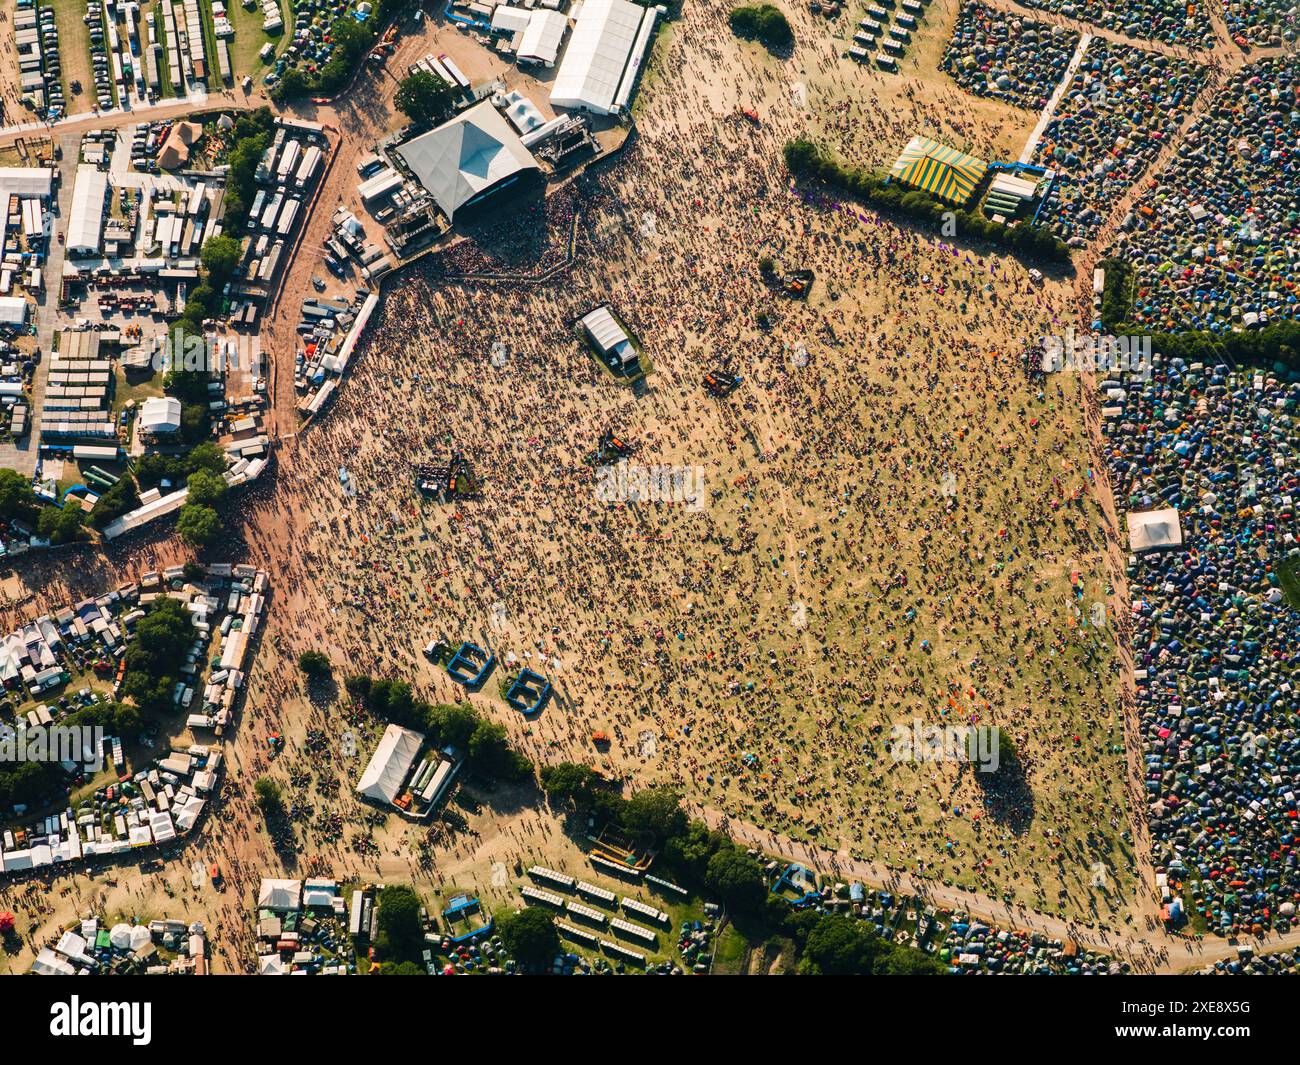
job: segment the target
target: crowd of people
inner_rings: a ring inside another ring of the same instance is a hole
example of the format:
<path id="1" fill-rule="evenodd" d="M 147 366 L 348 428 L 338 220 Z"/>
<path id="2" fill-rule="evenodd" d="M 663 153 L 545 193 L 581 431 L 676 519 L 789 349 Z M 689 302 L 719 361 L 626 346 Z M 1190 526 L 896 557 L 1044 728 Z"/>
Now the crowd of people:
<path id="1" fill-rule="evenodd" d="M 1037 146 L 1032 162 L 1056 170 L 1058 177 L 1042 211 L 1043 222 L 1072 247 L 1083 247 L 1108 218 L 1110 211 L 1151 166 L 1171 136 L 1179 129 L 1207 78 L 1205 65 L 1115 42 L 1102 37 L 1093 37 L 1067 91 L 1063 94 Z"/>
<path id="2" fill-rule="evenodd" d="M 551 284 L 467 283 L 431 265 L 391 287 L 330 414 L 297 440 L 249 549 L 283 574 L 277 615 L 290 651 L 323 646 L 362 671 L 412 677 L 437 702 L 464 697 L 464 690 L 419 653 L 430 639 L 473 640 L 548 676 L 557 696 L 536 722 L 505 714 L 515 741 L 538 762 L 597 759 L 592 730 L 614 737 L 606 769 L 637 780 L 666 779 L 705 801 L 797 838 L 825 840 L 957 883 L 1051 909 L 1112 916 L 1133 873 L 1123 849 L 1122 784 L 1087 767 L 1123 761 L 1107 634 L 1079 626 L 1078 594 L 1106 598 L 1097 516 L 1086 499 L 1087 459 L 1077 426 L 1078 380 L 1027 384 L 1015 339 L 1060 326 L 1067 311 L 1017 264 L 829 201 L 792 197 L 779 149 L 807 120 L 778 70 L 738 77 L 722 11 L 700 10 L 675 26 L 672 49 L 691 49 L 690 69 L 715 72 L 648 92 L 635 143 L 615 165 L 579 180 L 577 258 Z M 1032 786 L 990 813 L 980 783 L 958 765 L 896 764 L 885 750 L 891 728 L 918 715 L 937 722 L 996 721 L 1015 733 Z M 606 429 L 636 443 L 630 462 L 702 469 L 705 505 L 597 501 L 590 457 Z M 821 74 L 853 102 L 831 107 L 827 123 L 879 143 L 904 145 L 924 107 L 875 108 L 876 77 L 847 66 Z M 574 335 L 574 319 L 608 301 L 644 344 L 652 370 L 641 392 L 615 383 Z M 478 498 L 437 505 L 418 498 L 411 466 L 443 464 L 461 453 L 482 485 Z M 763 281 L 762 257 L 816 276 L 809 300 L 793 300 Z M 723 364 L 744 377 L 742 390 L 720 404 L 700 388 L 704 372 Z M 491 245 L 513 239 L 504 221 L 480 249 L 458 253 L 460 271 L 502 261 Z M 1095 887 L 1088 868 L 1100 860 L 1113 870 L 1106 889 Z M 1035 705 L 1049 696 L 1058 711 L 1044 728 Z M 950 120 L 974 123 L 957 94 Z M 758 130 L 736 111 L 757 109 Z M 494 698 L 495 678 L 474 698 Z"/>
<path id="3" fill-rule="evenodd" d="M 417 878 L 484 852 L 473 830 L 382 828 L 346 796 L 378 730 L 339 691 L 305 700 L 298 653 L 325 649 L 337 670 L 411 680 L 430 701 L 477 700 L 535 762 L 593 762 L 614 778 L 675 783 L 696 803 L 771 834 L 1035 909 L 1110 926 L 1131 917 L 1137 867 L 1125 800 L 1125 710 L 1139 715 L 1159 867 L 1185 888 L 1207 928 L 1249 929 L 1289 917 L 1287 800 L 1270 778 L 1300 757 L 1278 717 L 1294 700 L 1283 676 L 1295 629 L 1268 576 L 1292 478 L 1280 460 L 1294 385 L 1161 363 L 1151 384 L 1131 386 L 1123 417 L 1106 423 L 1111 475 L 1126 506 L 1180 505 L 1185 547 L 1137 562 L 1134 619 L 1116 613 L 1123 573 L 1106 549 L 1122 535 L 1096 484 L 1082 412 L 1098 407 L 1076 374 L 1035 374 L 1025 349 L 1076 320 L 1070 296 L 988 249 L 920 230 L 789 182 L 780 146 L 814 126 L 838 153 L 879 162 L 920 130 L 986 154 L 1007 135 L 985 104 L 952 87 L 910 86 L 822 53 L 801 53 L 798 85 L 786 66 L 741 64 L 720 5 L 685 8 L 660 63 L 693 75 L 644 85 L 632 147 L 540 204 L 492 223 L 389 286 L 331 410 L 280 446 L 274 473 L 243 495 L 246 560 L 275 572 L 276 595 L 227 779 L 281 778 L 301 823 L 288 843 L 337 877 L 376 869 Z M 1058 233 L 1082 238 L 1144 172 L 1204 82 L 1199 65 L 1095 38 L 1035 160 L 1067 175 L 1054 211 Z M 928 725 L 995 724 L 1013 737 L 1024 785 L 996 795 L 967 764 L 891 758 L 890 733 L 919 719 Z M 1033 56 L 1015 19 L 963 13 L 961 41 L 988 84 L 1029 101 L 1068 48 L 1058 32 L 1039 29 Z M 548 677 L 556 697 L 529 722 L 496 697 L 498 674 L 472 695 L 420 652 L 437 639 L 471 640 Z M 610 430 L 633 445 L 628 462 L 701 470 L 703 506 L 598 498 L 591 455 Z M 605 302 L 637 333 L 652 371 L 638 389 L 615 382 L 575 336 L 574 319 Z M 264 865 L 266 834 L 245 787 L 210 831 L 244 897 Z M 476 496 L 437 504 L 416 492 L 414 467 L 447 464 L 455 454 L 471 464 Z M 501 855 L 553 860 L 550 821 L 502 818 Z M 1276 148 L 1294 93 L 1257 72 L 1262 151 Z M 760 260 L 814 276 L 807 299 L 790 298 L 765 279 Z M 1130 627 L 1143 683 L 1125 706 L 1116 647 Z M 1151 0 L 1135 9 L 1145 31 L 1170 40 L 1174 4 Z M 1251 509 L 1221 486 L 1247 456 L 1258 470 Z M 1262 736 L 1257 772 L 1230 770 L 1246 722 Z M 700 378 L 721 366 L 743 378 L 728 400 L 707 397 Z M 991 938 L 1006 969 L 1030 965 L 1033 945 Z M 279 762 L 266 736 L 288 737 L 290 754 Z M 796 35 L 821 24 L 795 9 Z"/>
<path id="4" fill-rule="evenodd" d="M 970 0 L 960 9 L 951 39 L 940 65 L 963 88 L 977 95 L 1004 101 L 1017 107 L 1038 111 L 1047 105 L 1053 92 L 1063 77 L 1081 38 L 1079 31 L 1062 26 L 1043 23 Z"/>
<path id="5" fill-rule="evenodd" d="M 1240 69 L 1207 111 L 1197 116 L 1170 163 L 1156 177 L 1131 216 L 1132 233 L 1121 233 L 1117 250 L 1134 271 L 1132 321 L 1155 330 L 1202 329 L 1218 332 L 1295 316 L 1297 296 L 1297 253 L 1300 249 L 1300 214 L 1294 189 L 1300 180 L 1300 125 L 1293 119 L 1300 103 L 1300 62 L 1294 56 L 1263 59 Z"/>
<path id="6" fill-rule="evenodd" d="M 1130 513 L 1170 507 L 1178 511 L 1182 543 L 1136 555 L 1129 569 L 1136 699 L 1145 763 L 1143 785 L 1156 869 L 1168 875 L 1170 900 L 1186 906 L 1186 918 L 1194 931 L 1245 934 L 1292 927 L 1300 891 L 1296 870 L 1295 821 L 1300 805 L 1293 787 L 1300 769 L 1300 742 L 1294 736 L 1300 697 L 1295 687 L 1295 665 L 1300 658 L 1300 612 L 1284 591 L 1285 569 L 1295 550 L 1290 532 L 1300 475 L 1296 472 L 1294 415 L 1300 400 L 1300 385 L 1293 376 L 1223 365 L 1206 367 L 1156 356 L 1150 376 L 1107 382 L 1108 402 L 1123 409 L 1106 420 L 1105 437 L 1113 489 Z"/>

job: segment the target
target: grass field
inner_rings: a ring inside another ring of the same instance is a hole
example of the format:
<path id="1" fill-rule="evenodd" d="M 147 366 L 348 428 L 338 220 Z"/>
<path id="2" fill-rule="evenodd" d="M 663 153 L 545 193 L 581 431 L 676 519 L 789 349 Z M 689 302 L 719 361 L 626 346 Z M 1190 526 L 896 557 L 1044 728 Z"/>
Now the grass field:
<path id="1" fill-rule="evenodd" d="M 1294 609 L 1300 610 L 1300 558 L 1289 558 L 1279 565 L 1278 574 L 1279 582 L 1287 600 Z"/>
<path id="2" fill-rule="evenodd" d="M 90 59 L 90 32 L 84 21 L 86 10 L 85 0 L 50 0 L 49 6 L 53 8 L 58 31 L 62 81 L 69 114 L 91 109 L 95 102 L 93 74 Z M 70 86 L 78 80 L 83 88 L 79 95 L 73 93 Z"/>
<path id="3" fill-rule="evenodd" d="M 246 75 L 251 75 L 260 84 L 261 75 L 272 66 L 260 60 L 258 53 L 266 42 L 272 42 L 277 56 L 288 46 L 290 37 L 287 31 L 274 36 L 267 35 L 262 29 L 263 21 L 262 9 L 259 3 L 252 11 L 246 10 L 238 0 L 230 0 L 227 6 L 227 14 L 235 30 L 235 36 L 229 41 L 232 69 L 237 83 Z M 287 28 L 292 22 L 292 14 L 285 3 L 281 2 L 281 12 Z"/>

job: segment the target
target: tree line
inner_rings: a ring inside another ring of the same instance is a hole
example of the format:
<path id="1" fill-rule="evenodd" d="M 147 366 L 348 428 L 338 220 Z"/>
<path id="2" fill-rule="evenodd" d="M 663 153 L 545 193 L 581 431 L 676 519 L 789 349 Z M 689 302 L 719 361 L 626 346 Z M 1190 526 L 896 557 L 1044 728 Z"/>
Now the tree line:
<path id="1" fill-rule="evenodd" d="M 921 190 L 907 189 L 897 182 L 888 181 L 869 169 L 847 166 L 825 153 L 810 139 L 801 137 L 786 143 L 783 152 L 787 169 L 795 178 L 814 179 L 836 187 L 882 212 L 906 217 L 936 227 L 953 225 L 962 239 L 978 239 L 1043 262 L 1061 265 L 1070 263 L 1070 248 L 1048 231 L 1024 221 L 1009 225 L 993 222 L 977 211 L 949 207 Z"/>

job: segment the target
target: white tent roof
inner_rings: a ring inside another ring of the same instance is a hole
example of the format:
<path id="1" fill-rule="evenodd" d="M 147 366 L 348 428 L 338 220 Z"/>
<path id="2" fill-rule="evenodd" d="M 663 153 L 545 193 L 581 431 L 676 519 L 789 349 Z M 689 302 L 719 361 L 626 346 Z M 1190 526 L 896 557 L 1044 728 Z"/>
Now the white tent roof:
<path id="1" fill-rule="evenodd" d="M 549 65 L 554 63 L 567 26 L 567 16 L 557 11 L 539 9 L 533 11 L 516 54 L 518 60 L 539 62 Z"/>
<path id="2" fill-rule="evenodd" d="M 424 187 L 429 191 L 448 218 L 453 218 L 458 209 L 499 183 L 525 170 L 536 170 L 538 166 L 503 117 L 486 99 L 439 127 L 412 140 L 397 150 Z"/>
<path id="3" fill-rule="evenodd" d="M 0 167 L 0 195 L 16 195 L 22 198 L 50 197 L 52 189 L 52 168 Z"/>
<path id="4" fill-rule="evenodd" d="M 72 960 L 79 960 L 85 957 L 87 943 L 83 937 L 70 930 L 64 933 L 55 949 L 60 954 Z"/>
<path id="5" fill-rule="evenodd" d="M 530 19 L 530 12 L 524 7 L 514 7 L 503 4 L 496 7 L 491 17 L 491 27 L 494 31 L 514 33 L 526 28 Z"/>
<path id="6" fill-rule="evenodd" d="M 296 911 L 300 908 L 302 886 L 300 880 L 276 879 L 264 878 L 261 882 L 258 900 L 258 908 L 281 911 Z"/>
<path id="7" fill-rule="evenodd" d="M 259 975 L 285 975 L 285 965 L 281 958 L 277 955 L 258 956 L 258 971 Z"/>
<path id="8" fill-rule="evenodd" d="M 610 112 L 624 71 L 628 62 L 645 9 L 627 0 L 586 0 L 579 12 L 572 36 L 552 86 L 550 100 L 553 105 L 576 108 L 582 106 L 599 113 Z"/>
<path id="9" fill-rule="evenodd" d="M 626 333 L 616 320 L 607 306 L 602 306 L 590 312 L 581 319 L 582 323 L 592 335 L 597 344 L 605 351 L 611 350 L 618 344 L 629 339 Z"/>
<path id="10" fill-rule="evenodd" d="M 32 966 L 30 971 L 34 974 L 41 975 L 73 975 L 76 971 L 73 966 L 55 954 L 49 947 L 42 949 Z"/>
<path id="11" fill-rule="evenodd" d="M 423 735 L 390 723 L 375 752 L 357 784 L 358 793 L 375 800 L 391 803 L 399 796 L 399 790 L 405 781 L 423 744 Z"/>
<path id="12" fill-rule="evenodd" d="M 1126 517 L 1129 533 L 1131 551 L 1141 551 L 1181 546 L 1183 541 L 1178 511 L 1172 508 L 1138 513 L 1129 513 Z"/>
<path id="13" fill-rule="evenodd" d="M 526 97 L 517 91 L 513 91 L 502 98 L 504 114 L 521 134 L 527 133 L 544 125 L 546 120 L 539 109 Z"/>
<path id="14" fill-rule="evenodd" d="M 69 250 L 98 250 L 100 242 L 108 183 L 107 175 L 92 165 L 83 164 L 78 167 L 75 182 L 71 214 L 67 232 L 66 245 Z"/>
<path id="15" fill-rule="evenodd" d="M 20 326 L 26 323 L 28 309 L 28 305 L 26 300 L 20 297 L 0 297 L 0 324 Z"/>
<path id="16" fill-rule="evenodd" d="M 179 430 L 181 423 L 181 401 L 174 397 L 152 397 L 143 402 L 140 418 L 140 425 L 143 430 L 153 432 L 173 432 Z"/>

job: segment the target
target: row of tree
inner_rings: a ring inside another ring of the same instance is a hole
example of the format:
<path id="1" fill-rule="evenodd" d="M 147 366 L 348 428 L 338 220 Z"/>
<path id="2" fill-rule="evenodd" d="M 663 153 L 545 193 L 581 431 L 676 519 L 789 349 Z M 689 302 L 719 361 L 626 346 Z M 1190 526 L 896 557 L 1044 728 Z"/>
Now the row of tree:
<path id="1" fill-rule="evenodd" d="M 0 810 L 12 804 L 33 806 L 56 795 L 67 794 L 68 778 L 57 761 L 49 760 L 33 760 L 18 762 L 0 762 Z M 139 711 L 133 706 L 118 702 L 100 702 L 73 711 L 58 722 L 61 727 L 102 727 L 106 736 L 117 736 L 127 740 L 133 739 L 139 734 L 142 720 Z"/>
<path id="2" fill-rule="evenodd" d="M 349 13 L 345 13 L 331 24 L 327 35 L 332 49 L 329 57 L 316 71 L 308 71 L 299 66 L 292 67 L 285 71 L 271 91 L 273 101 L 280 106 L 307 95 L 332 95 L 345 87 L 376 41 L 376 35 L 369 25 L 380 25 L 379 9 L 383 7 L 381 2 L 367 24 L 360 23 Z"/>
<path id="3" fill-rule="evenodd" d="M 771 893 L 763 865 L 724 833 L 686 816 L 679 794 L 667 787 L 648 787 L 625 799 L 589 767 L 572 763 L 561 763 L 541 770 L 541 784 L 550 801 L 593 816 L 657 850 L 656 866 L 696 892 L 721 901 L 750 935 L 783 936 L 793 940 L 799 952 L 798 970 L 809 974 L 940 973 L 944 968 L 922 951 L 898 946 L 880 937 L 866 921 L 811 909 L 798 909 Z"/>
<path id="4" fill-rule="evenodd" d="M 1203 330 L 1147 333 L 1149 327 L 1129 322 L 1133 301 L 1133 270 L 1130 263 L 1112 257 L 1098 264 L 1105 272 L 1100 315 L 1101 326 L 1112 336 L 1151 336 L 1151 351 L 1168 357 L 1212 364 L 1224 362 L 1246 364 L 1271 368 L 1277 363 L 1288 369 L 1300 369 L 1300 321 L 1285 320 L 1257 329 L 1220 333 Z"/>
<path id="5" fill-rule="evenodd" d="M 147 609 L 145 616 L 136 622 L 134 637 L 127 646 L 124 657 L 125 665 L 120 695 L 130 699 L 144 712 L 160 714 L 174 711 L 173 693 L 195 634 L 189 613 L 178 599 L 165 597 L 154 601 Z"/>
<path id="6" fill-rule="evenodd" d="M 896 182 L 888 182 L 869 169 L 850 167 L 823 153 L 813 141 L 800 136 L 783 147 L 786 167 L 795 178 L 815 179 L 837 187 L 880 211 L 902 215 L 931 225 L 947 235 L 966 240 L 982 240 L 1046 263 L 1065 264 L 1070 261 L 1070 249 L 1049 231 L 1026 222 L 1007 225 L 991 221 L 978 212 L 948 207 L 921 190 L 908 190 Z"/>
<path id="7" fill-rule="evenodd" d="M 466 766 L 484 777 L 510 782 L 530 780 L 534 773 L 532 761 L 511 746 L 504 726 L 483 717 L 469 704 L 432 704 L 416 696 L 409 682 L 357 674 L 345 678 L 345 688 L 352 698 L 368 707 L 378 717 L 422 733 L 437 747 L 454 746 L 466 756 Z"/>

